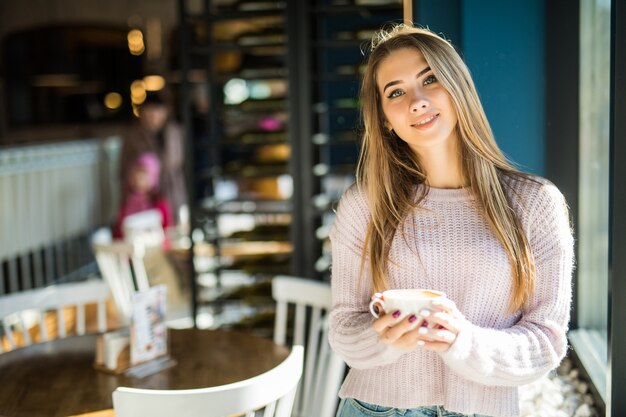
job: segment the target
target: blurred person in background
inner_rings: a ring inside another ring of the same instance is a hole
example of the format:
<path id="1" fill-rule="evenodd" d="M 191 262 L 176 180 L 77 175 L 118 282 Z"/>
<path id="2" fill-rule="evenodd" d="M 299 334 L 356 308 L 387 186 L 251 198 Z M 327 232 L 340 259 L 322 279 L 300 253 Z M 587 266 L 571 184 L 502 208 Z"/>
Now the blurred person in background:
<path id="1" fill-rule="evenodd" d="M 124 182 L 129 186 L 122 198 L 122 204 L 118 212 L 117 219 L 113 232 L 113 238 L 123 238 L 123 224 L 125 219 L 129 216 L 148 210 L 156 210 L 161 214 L 162 224 L 164 230 L 172 224 L 172 214 L 169 202 L 164 197 L 160 191 L 160 186 L 159 182 L 161 166 L 158 156 L 155 153 L 149 152 L 140 154 L 138 158 L 132 163 L 128 172 L 128 177 Z"/>
<path id="2" fill-rule="evenodd" d="M 144 102 L 138 109 L 139 116 L 138 121 L 129 130 L 123 140 L 120 162 L 121 191 L 123 196 L 127 195 L 130 188 L 128 181 L 130 169 L 139 156 L 144 153 L 151 152 L 158 155 L 161 165 L 160 182 L 160 191 L 171 206 L 174 225 L 179 223 L 181 207 L 187 206 L 187 194 L 183 164 L 184 160 L 184 144 L 183 131 L 179 124 L 172 118 L 170 110 L 160 94 L 149 93 Z"/>

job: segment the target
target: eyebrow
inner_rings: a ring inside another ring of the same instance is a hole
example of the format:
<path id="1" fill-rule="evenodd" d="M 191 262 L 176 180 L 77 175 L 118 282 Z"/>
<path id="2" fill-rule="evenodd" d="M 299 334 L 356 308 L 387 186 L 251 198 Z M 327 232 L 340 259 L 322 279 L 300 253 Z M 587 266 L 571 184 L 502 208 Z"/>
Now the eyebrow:
<path id="1" fill-rule="evenodd" d="M 383 91 L 384 92 L 387 88 L 400 83 L 402 82 L 399 80 L 395 80 L 388 83 L 384 86 Z M 431 70 L 432 69 L 428 66 L 422 70 L 416 75 L 416 79 L 420 77 Z"/>

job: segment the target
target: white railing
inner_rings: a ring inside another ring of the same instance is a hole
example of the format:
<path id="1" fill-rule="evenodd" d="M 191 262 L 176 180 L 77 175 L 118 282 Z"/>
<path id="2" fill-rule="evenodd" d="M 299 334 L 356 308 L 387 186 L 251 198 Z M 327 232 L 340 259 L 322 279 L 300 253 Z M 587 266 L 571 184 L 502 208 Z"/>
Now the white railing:
<path id="1" fill-rule="evenodd" d="M 113 138 L 109 140 L 85 140 L 56 144 L 15 147 L 0 150 L 0 294 L 42 286 L 77 267 L 88 250 L 77 238 L 85 236 L 97 227 L 110 221 L 115 203 L 115 190 L 111 189 L 114 184 L 111 156 L 115 151 L 117 139 Z"/>

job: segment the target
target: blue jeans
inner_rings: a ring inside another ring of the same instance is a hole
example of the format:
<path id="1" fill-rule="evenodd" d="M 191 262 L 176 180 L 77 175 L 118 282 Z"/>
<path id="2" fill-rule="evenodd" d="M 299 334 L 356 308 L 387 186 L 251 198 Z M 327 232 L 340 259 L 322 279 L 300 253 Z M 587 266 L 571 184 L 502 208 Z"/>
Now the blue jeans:
<path id="1" fill-rule="evenodd" d="M 426 406 L 409 409 L 402 409 L 375 405 L 351 398 L 345 398 L 340 401 L 336 417 L 427 417 L 488 417 L 483 415 L 473 414 L 469 415 L 452 412 L 446 410 L 441 406 Z"/>

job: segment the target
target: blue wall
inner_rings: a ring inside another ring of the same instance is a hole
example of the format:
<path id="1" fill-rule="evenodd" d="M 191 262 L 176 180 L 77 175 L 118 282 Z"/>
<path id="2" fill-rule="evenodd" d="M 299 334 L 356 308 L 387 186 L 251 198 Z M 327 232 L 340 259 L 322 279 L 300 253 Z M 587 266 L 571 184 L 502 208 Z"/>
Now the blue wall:
<path id="1" fill-rule="evenodd" d="M 414 0 L 415 22 L 444 34 L 461 47 L 464 58 L 471 71 L 484 107 L 499 145 L 508 157 L 524 170 L 543 175 L 545 171 L 545 111 L 544 0 L 514 0 L 508 1 L 486 0 L 448 0 L 444 1 L 428 0 Z"/>

